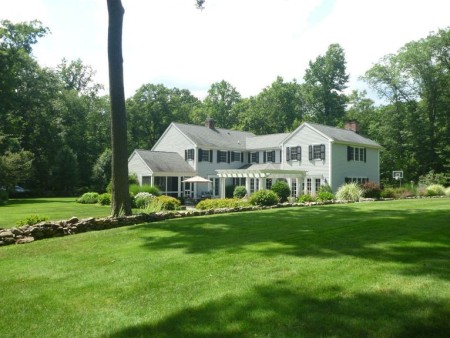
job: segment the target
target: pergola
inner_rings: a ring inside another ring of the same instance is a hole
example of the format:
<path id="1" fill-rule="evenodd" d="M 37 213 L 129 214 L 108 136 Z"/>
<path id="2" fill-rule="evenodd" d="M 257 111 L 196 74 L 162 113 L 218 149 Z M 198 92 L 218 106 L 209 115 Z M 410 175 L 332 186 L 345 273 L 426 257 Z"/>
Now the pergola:
<path id="1" fill-rule="evenodd" d="M 299 187 L 299 183 L 303 181 L 306 175 L 306 171 L 300 170 L 286 170 L 278 168 L 272 164 L 266 165 L 253 165 L 246 169 L 232 169 L 216 170 L 217 175 L 220 179 L 220 197 L 225 198 L 225 186 L 227 178 L 246 178 L 246 190 L 250 192 L 250 179 L 258 179 L 258 190 L 265 189 L 267 179 L 286 179 L 291 189 L 292 189 L 292 183 L 296 181 L 296 186 Z"/>

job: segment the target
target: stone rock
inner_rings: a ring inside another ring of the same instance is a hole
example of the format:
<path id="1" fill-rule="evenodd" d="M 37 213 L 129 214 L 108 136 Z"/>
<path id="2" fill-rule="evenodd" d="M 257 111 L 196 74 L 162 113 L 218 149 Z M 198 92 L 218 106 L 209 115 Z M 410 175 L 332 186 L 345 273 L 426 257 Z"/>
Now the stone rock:
<path id="1" fill-rule="evenodd" d="M 23 237 L 25 238 L 18 239 L 16 242 L 16 244 L 23 244 L 30 243 L 34 241 L 34 238 L 32 237 Z"/>
<path id="2" fill-rule="evenodd" d="M 2 230 L 4 231 L 0 232 L 0 238 L 14 237 L 12 236 L 14 236 L 13 232 L 12 232 L 9 230 Z"/>
<path id="3" fill-rule="evenodd" d="M 76 217 L 71 217 L 70 219 L 66 221 L 68 224 L 74 224 L 78 223 L 79 219 Z"/>

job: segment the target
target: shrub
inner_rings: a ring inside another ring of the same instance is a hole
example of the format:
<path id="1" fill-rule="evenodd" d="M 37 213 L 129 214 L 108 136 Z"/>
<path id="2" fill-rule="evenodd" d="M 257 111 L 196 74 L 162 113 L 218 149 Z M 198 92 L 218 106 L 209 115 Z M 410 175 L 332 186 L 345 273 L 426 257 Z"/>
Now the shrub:
<path id="1" fill-rule="evenodd" d="M 43 221 L 47 221 L 49 218 L 45 216 L 33 215 L 29 215 L 31 216 L 27 216 L 25 219 L 17 221 L 16 224 L 18 226 L 29 225 L 33 225 Z"/>
<path id="2" fill-rule="evenodd" d="M 244 198 L 247 193 L 245 186 L 236 186 L 233 193 L 233 197 L 239 199 Z"/>
<path id="3" fill-rule="evenodd" d="M 305 194 L 301 195 L 298 199 L 298 202 L 303 203 L 311 202 L 315 202 L 316 200 L 315 196 L 313 196 L 310 194 Z"/>
<path id="4" fill-rule="evenodd" d="M 373 182 L 367 182 L 362 185 L 363 190 L 363 196 L 367 198 L 372 198 L 379 199 L 381 196 L 381 189 L 379 185 L 377 183 Z"/>
<path id="5" fill-rule="evenodd" d="M 380 196 L 383 198 L 388 198 L 401 199 L 409 197 L 415 196 L 415 193 L 411 190 L 405 187 L 394 188 L 390 187 L 386 187 L 381 191 Z"/>
<path id="6" fill-rule="evenodd" d="M 278 203 L 278 197 L 276 193 L 274 191 L 270 190 L 260 190 L 254 193 L 253 193 L 251 197 L 250 198 L 250 203 L 253 205 L 267 206 L 274 205 Z"/>
<path id="7" fill-rule="evenodd" d="M 427 186 L 435 184 L 444 185 L 445 185 L 449 182 L 449 178 L 446 174 L 442 173 L 436 173 L 432 170 L 426 174 L 419 177 L 419 184 L 422 184 Z"/>
<path id="8" fill-rule="evenodd" d="M 146 185 L 131 184 L 129 187 L 129 193 L 135 196 L 139 193 L 141 193 L 143 192 L 151 194 L 155 196 L 161 196 L 161 192 L 156 186 Z"/>
<path id="9" fill-rule="evenodd" d="M 334 200 L 334 196 L 331 192 L 325 191 L 319 191 L 317 195 L 317 199 L 320 201 L 324 202 L 326 201 L 330 201 Z"/>
<path id="10" fill-rule="evenodd" d="M 232 208 L 248 206 L 251 204 L 249 202 L 244 200 L 235 198 L 231 199 L 225 199 L 227 198 L 223 199 L 206 199 L 201 201 L 196 205 L 196 209 L 203 210 L 213 209 L 228 208 Z"/>
<path id="11" fill-rule="evenodd" d="M 357 184 L 355 183 L 349 183 L 341 186 L 338 190 L 336 194 L 336 198 L 339 200 L 343 200 L 356 202 L 359 201 L 362 196 L 363 192 L 362 188 Z"/>
<path id="12" fill-rule="evenodd" d="M 99 194 L 96 192 L 88 192 L 86 193 L 85 193 L 78 199 L 77 200 L 78 203 L 87 204 L 95 204 L 98 202 L 98 198 Z"/>
<path id="13" fill-rule="evenodd" d="M 385 187 L 380 193 L 380 197 L 385 198 L 394 198 L 395 196 L 395 189 L 391 187 Z"/>
<path id="14" fill-rule="evenodd" d="M 180 208 L 181 204 L 179 200 L 173 197 L 168 196 L 164 195 L 162 195 L 154 198 L 150 204 L 160 204 L 161 206 L 161 210 L 176 210 Z"/>
<path id="15" fill-rule="evenodd" d="M 325 185 L 321 185 L 318 192 L 320 193 L 321 192 L 327 192 L 332 193 L 332 188 L 327 184 L 323 184 Z"/>
<path id="16" fill-rule="evenodd" d="M 110 205 L 111 203 L 111 194 L 109 193 L 103 193 L 98 196 L 98 204 L 103 205 Z"/>
<path id="17" fill-rule="evenodd" d="M 225 188 L 225 197 L 228 198 L 232 198 L 233 196 L 234 190 L 236 186 L 234 185 L 227 185 Z"/>
<path id="18" fill-rule="evenodd" d="M 445 195 L 445 188 L 443 185 L 437 184 L 433 184 L 428 186 L 427 185 L 426 191 L 427 189 L 427 195 L 430 196 L 441 196 Z"/>
<path id="19" fill-rule="evenodd" d="M 445 190 L 445 196 L 450 197 L 450 187 L 447 187 Z"/>
<path id="20" fill-rule="evenodd" d="M 289 186 L 286 182 L 282 181 L 277 181 L 272 185 L 271 189 L 274 193 L 275 192 L 281 202 L 285 202 L 290 195 L 291 193 Z"/>
<path id="21" fill-rule="evenodd" d="M 139 208 L 144 209 L 148 207 L 155 197 L 156 196 L 146 192 L 138 192 L 134 197 L 134 204 L 136 208 Z"/>

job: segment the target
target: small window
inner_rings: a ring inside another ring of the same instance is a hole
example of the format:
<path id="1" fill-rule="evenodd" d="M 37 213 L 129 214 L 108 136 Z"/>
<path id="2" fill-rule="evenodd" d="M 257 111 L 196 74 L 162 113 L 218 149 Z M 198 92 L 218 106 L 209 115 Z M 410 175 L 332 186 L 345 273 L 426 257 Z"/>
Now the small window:
<path id="1" fill-rule="evenodd" d="M 296 160 L 297 158 L 297 147 L 291 147 L 290 150 L 290 157 L 292 160 Z"/>
<path id="2" fill-rule="evenodd" d="M 325 144 L 321 144 L 317 145 L 310 145 L 309 148 L 309 160 L 325 160 Z"/>
<path id="3" fill-rule="evenodd" d="M 275 151 L 270 151 L 268 152 L 267 153 L 267 162 L 275 162 Z"/>
<path id="4" fill-rule="evenodd" d="M 194 149 L 188 149 L 186 152 L 186 159 L 189 160 L 194 160 L 194 155 L 195 153 Z"/>
<path id="5" fill-rule="evenodd" d="M 241 153 L 239 152 L 234 152 L 234 150 L 231 154 L 231 160 L 232 162 L 241 161 Z"/>
<path id="6" fill-rule="evenodd" d="M 217 156 L 218 154 L 217 162 L 220 163 L 227 162 L 227 152 L 225 151 L 218 151 L 218 152 Z"/>
<path id="7" fill-rule="evenodd" d="M 258 152 L 255 152 L 251 153 L 251 163 L 259 163 L 259 154 Z"/>
<path id="8" fill-rule="evenodd" d="M 347 160 L 349 161 L 353 161 L 366 162 L 366 148 L 360 147 L 356 147 L 348 146 L 347 149 Z"/>

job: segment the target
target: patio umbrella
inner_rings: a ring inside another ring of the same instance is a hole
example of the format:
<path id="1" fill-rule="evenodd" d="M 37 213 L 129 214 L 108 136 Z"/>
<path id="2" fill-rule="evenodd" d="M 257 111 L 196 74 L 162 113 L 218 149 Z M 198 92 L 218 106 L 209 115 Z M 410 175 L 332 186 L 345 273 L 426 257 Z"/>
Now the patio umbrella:
<path id="1" fill-rule="evenodd" d="M 197 183 L 195 184 L 204 183 L 211 183 L 213 182 L 200 176 L 195 176 L 190 178 L 189 178 L 182 181 L 184 183 Z"/>

